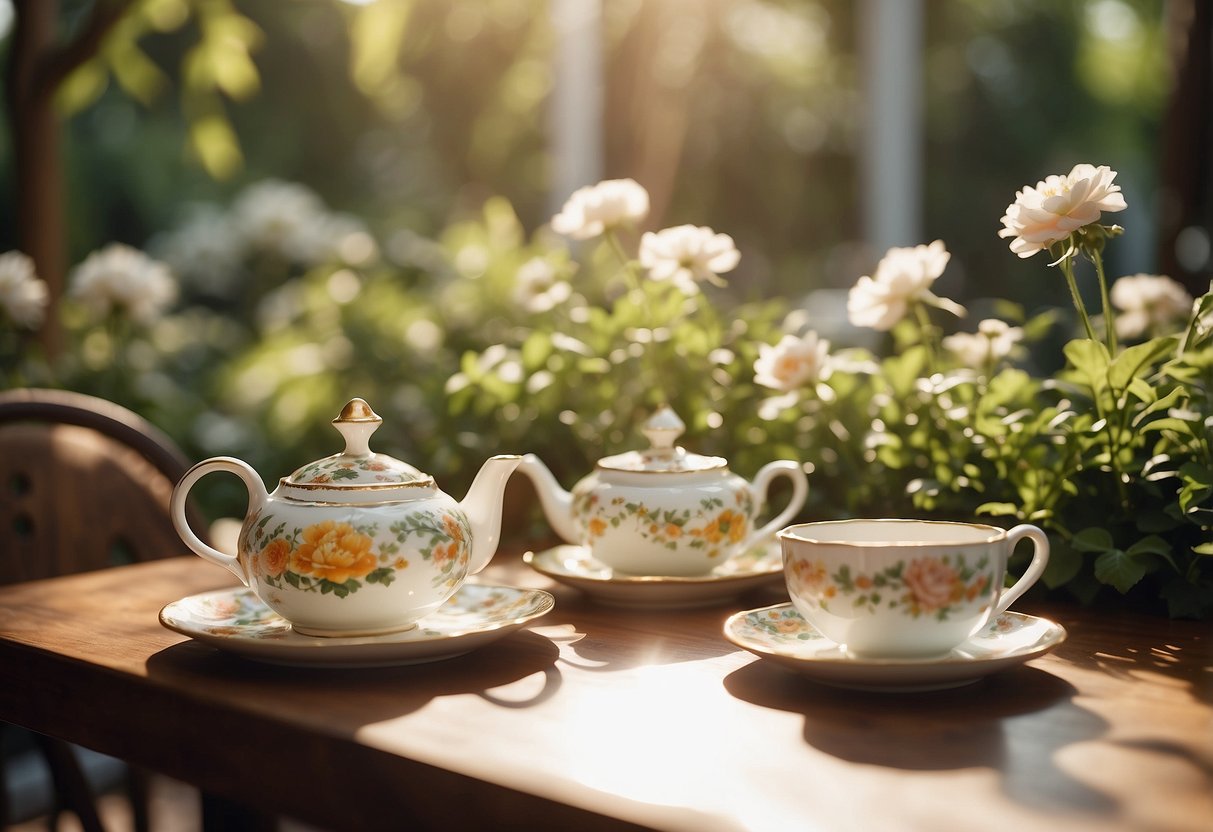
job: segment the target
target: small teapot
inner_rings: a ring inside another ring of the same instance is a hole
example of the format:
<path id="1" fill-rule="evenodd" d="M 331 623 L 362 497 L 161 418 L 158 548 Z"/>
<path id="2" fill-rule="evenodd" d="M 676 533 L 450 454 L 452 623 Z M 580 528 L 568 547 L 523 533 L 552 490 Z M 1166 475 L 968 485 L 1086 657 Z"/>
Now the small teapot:
<path id="1" fill-rule="evenodd" d="M 377 635 L 408 629 L 451 597 L 468 576 L 485 568 L 499 544 L 504 487 L 521 460 L 517 455 L 494 456 L 485 462 L 461 503 L 439 490 L 432 477 L 397 459 L 370 451 L 369 438 L 383 421 L 362 398 L 351 400 L 332 423 L 345 439 L 345 451 L 301 466 L 268 495 L 260 477 L 245 461 L 219 456 L 199 463 L 186 473 L 171 495 L 171 515 L 178 534 L 195 554 L 232 572 L 298 632 L 315 636 Z M 241 477 L 249 493 L 249 507 L 238 538 L 237 556 L 228 555 L 202 542 L 185 521 L 186 494 L 202 476 L 222 470 Z"/>
<path id="2" fill-rule="evenodd" d="M 570 492 L 564 491 L 546 466 L 533 453 L 523 457 L 519 470 L 532 479 L 550 526 L 567 542 L 587 547 L 595 558 L 620 573 L 657 576 L 693 576 L 707 574 L 730 557 L 764 541 L 789 522 L 803 506 L 807 493 L 807 478 L 800 464 L 790 460 L 773 461 L 761 468 L 751 484 L 729 470 L 723 458 L 689 453 L 674 444 L 686 427 L 670 407 L 662 406 L 642 427 L 652 447 L 644 451 L 632 451 L 598 460 L 596 470 L 579 481 Z M 751 526 L 765 502 L 770 483 L 777 475 L 789 478 L 793 489 L 790 501 L 783 511 L 755 532 Z"/>

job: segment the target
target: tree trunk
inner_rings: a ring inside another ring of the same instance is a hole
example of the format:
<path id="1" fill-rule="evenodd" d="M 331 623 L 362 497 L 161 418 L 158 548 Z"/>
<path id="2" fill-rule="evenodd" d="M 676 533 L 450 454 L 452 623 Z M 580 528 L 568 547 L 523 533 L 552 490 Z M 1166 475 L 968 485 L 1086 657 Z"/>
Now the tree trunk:
<path id="1" fill-rule="evenodd" d="M 1208 152 L 1213 138 L 1213 8 L 1207 0 L 1174 0 L 1168 8 L 1174 84 L 1165 120 L 1162 144 L 1159 252 L 1160 271 L 1185 284 L 1194 295 L 1200 296 L 1209 290 L 1210 268 L 1213 263 L 1208 247 L 1213 240 L 1213 165 Z"/>
<path id="2" fill-rule="evenodd" d="M 7 102 L 14 153 L 19 248 L 34 260 L 38 275 L 48 286 L 49 304 L 40 338 L 49 361 L 55 362 L 63 349 L 63 333 L 58 311 L 64 289 L 66 270 L 66 243 L 64 209 L 64 182 L 60 126 L 54 107 L 55 84 L 48 83 L 43 70 L 45 57 L 54 52 L 57 36 L 58 0 L 18 0 L 9 63 Z"/>

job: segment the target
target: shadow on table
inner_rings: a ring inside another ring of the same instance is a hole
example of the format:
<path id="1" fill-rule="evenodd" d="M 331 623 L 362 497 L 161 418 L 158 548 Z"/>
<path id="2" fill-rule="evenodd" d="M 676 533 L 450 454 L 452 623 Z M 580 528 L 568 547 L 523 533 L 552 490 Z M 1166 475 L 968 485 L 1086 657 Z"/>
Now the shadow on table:
<path id="1" fill-rule="evenodd" d="M 830 688 L 758 660 L 727 675 L 723 683 L 731 695 L 756 705 L 803 715 L 805 742 L 822 752 L 850 762 L 915 771 L 936 771 L 983 767 L 1001 771 L 1003 791 L 1014 800 L 1042 809 L 1063 808 L 1113 816 L 1118 809 L 1117 799 L 1075 780 L 1055 765 L 1056 754 L 1066 746 L 1095 739 L 1107 731 L 1107 721 L 1074 703 L 1076 688 L 1058 677 L 1036 668 L 1025 667 L 1007 671 L 962 688 L 925 693 L 876 693 Z"/>
<path id="2" fill-rule="evenodd" d="M 567 588 L 556 588 L 557 602 L 555 611 L 544 620 L 546 624 L 564 626 L 576 631 L 578 638 L 569 640 L 568 651 L 561 661 L 582 670 L 593 672 L 615 672 L 656 665 L 664 665 L 715 658 L 735 652 L 736 648 L 721 638 L 704 639 L 704 634 L 718 635 L 725 619 L 747 603 L 747 598 L 732 599 L 698 607 L 665 609 L 608 605 Z"/>
<path id="3" fill-rule="evenodd" d="M 1054 659 L 1084 666 L 1094 665 L 1111 678 L 1129 680 L 1140 678 L 1140 674 L 1154 674 L 1184 683 L 1195 700 L 1213 704 L 1213 629 L 1205 622 L 1180 620 L 1146 619 L 1142 616 L 1117 616 L 1108 614 L 1101 619 L 1097 636 L 1084 640 L 1082 621 L 1078 621 L 1064 608 L 1048 610 L 1071 634 L 1070 640 L 1055 652 Z"/>
<path id="4" fill-rule="evenodd" d="M 408 715 L 440 696 L 475 695 L 504 708 L 534 707 L 554 695 L 563 682 L 556 664 L 560 649 L 547 638 L 523 629 L 468 654 L 435 662 L 397 667 L 363 668 L 314 668 L 273 665 L 231 655 L 193 641 L 178 643 L 151 656 L 146 664 L 150 678 L 187 684 L 208 700 L 238 700 L 244 708 L 264 709 L 266 715 L 281 718 L 297 713 L 303 718 L 321 713 L 331 718 L 331 725 L 364 725 Z M 500 690 L 536 676 L 523 693 Z"/>

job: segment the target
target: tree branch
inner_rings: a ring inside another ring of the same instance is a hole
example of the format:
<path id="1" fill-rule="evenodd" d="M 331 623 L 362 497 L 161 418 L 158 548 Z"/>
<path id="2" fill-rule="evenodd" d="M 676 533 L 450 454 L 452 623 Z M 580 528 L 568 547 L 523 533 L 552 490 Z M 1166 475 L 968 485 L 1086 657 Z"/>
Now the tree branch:
<path id="1" fill-rule="evenodd" d="M 104 39 L 132 5 L 132 0 L 96 0 L 88 17 L 81 29 L 71 40 L 42 57 L 30 92 L 35 95 L 53 95 L 61 83 L 75 70 L 96 55 Z M 48 0 L 17 0 L 18 7 L 27 3 L 49 2 Z"/>

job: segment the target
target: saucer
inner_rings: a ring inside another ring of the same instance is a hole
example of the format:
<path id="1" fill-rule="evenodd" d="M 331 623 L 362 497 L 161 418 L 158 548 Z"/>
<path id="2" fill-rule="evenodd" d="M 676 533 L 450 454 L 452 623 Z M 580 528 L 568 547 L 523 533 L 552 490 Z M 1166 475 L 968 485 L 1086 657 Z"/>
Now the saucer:
<path id="1" fill-rule="evenodd" d="M 490 585 L 464 584 L 444 605 L 407 631 L 377 636 L 317 638 L 296 633 L 287 621 L 263 604 L 251 589 L 240 587 L 192 595 L 164 606 L 158 618 L 163 626 L 214 647 L 255 660 L 284 665 L 316 667 L 371 667 L 416 664 L 455 657 L 490 643 L 554 608 L 554 597 L 545 591 Z"/>
<path id="2" fill-rule="evenodd" d="M 772 539 L 730 558 L 704 576 L 641 576 L 619 573 L 594 558 L 585 546 L 563 545 L 537 552 L 526 552 L 523 561 L 539 572 L 557 581 L 577 588 L 600 602 L 617 606 L 659 608 L 682 608 L 700 606 L 734 598 L 744 592 L 782 576 L 782 554 L 778 540 Z"/>
<path id="3" fill-rule="evenodd" d="M 854 657 L 826 638 L 800 616 L 790 602 L 735 614 L 724 623 L 724 636 L 735 645 L 801 673 L 822 684 L 862 690 L 901 692 L 938 690 L 969 685 L 988 675 L 1019 665 L 1048 653 L 1066 640 L 1066 631 L 1061 625 L 1043 618 L 1012 612 L 1003 613 L 989 626 L 944 656 L 922 659 L 887 659 Z"/>

